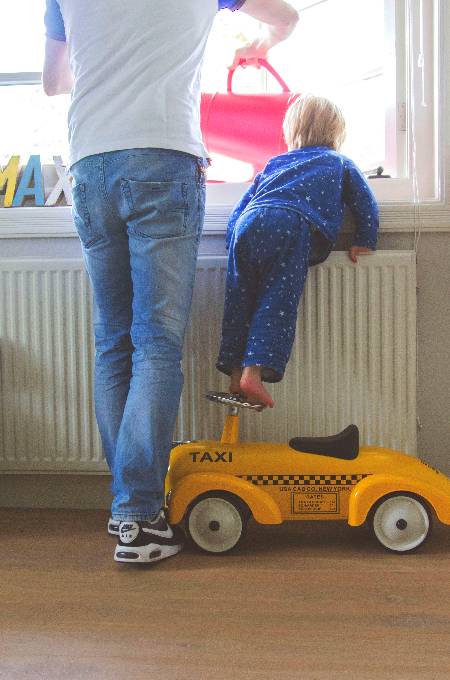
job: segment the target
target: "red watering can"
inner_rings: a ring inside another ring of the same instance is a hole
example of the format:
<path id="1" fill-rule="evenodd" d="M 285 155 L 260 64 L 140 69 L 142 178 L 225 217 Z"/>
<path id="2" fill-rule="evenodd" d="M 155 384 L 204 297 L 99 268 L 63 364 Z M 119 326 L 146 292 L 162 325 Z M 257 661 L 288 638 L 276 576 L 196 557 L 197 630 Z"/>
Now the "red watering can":
<path id="1" fill-rule="evenodd" d="M 282 88 L 282 93 L 238 94 L 232 92 L 232 82 L 235 69 L 230 69 L 228 74 L 227 93 L 202 93 L 201 98 L 201 127 L 204 141 L 208 150 L 252 164 L 256 173 L 262 169 L 270 158 L 287 151 L 282 131 L 282 124 L 287 108 L 300 95 L 291 93 L 286 84 L 272 66 L 264 59 L 258 59 L 258 63 L 265 67 L 276 79 Z M 247 60 L 241 59 L 238 65 L 244 65 Z"/>

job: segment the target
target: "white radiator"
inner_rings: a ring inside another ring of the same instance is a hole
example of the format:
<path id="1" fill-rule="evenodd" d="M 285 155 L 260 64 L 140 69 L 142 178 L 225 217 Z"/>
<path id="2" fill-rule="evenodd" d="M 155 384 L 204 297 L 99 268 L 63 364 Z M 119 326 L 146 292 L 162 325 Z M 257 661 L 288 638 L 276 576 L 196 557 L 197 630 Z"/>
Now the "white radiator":
<path id="1" fill-rule="evenodd" d="M 271 387 L 277 406 L 260 414 L 243 411 L 241 419 L 241 437 L 284 442 L 292 436 L 334 434 L 353 422 L 360 428 L 362 443 L 377 444 L 416 453 L 416 293 L 414 252 L 380 251 L 376 255 L 361 257 L 355 267 L 344 253 L 333 253 L 325 263 L 310 270 L 299 312 L 296 344 L 283 382 Z M 105 471 L 95 420 L 92 397 L 93 352 L 90 291 L 80 260 L 45 260 L 26 258 L 20 260 L 0 259 L 0 469 L 7 471 Z M 200 257 L 190 325 L 187 333 L 184 364 L 185 384 L 175 439 L 219 437 L 226 409 L 202 398 L 209 389 L 226 389 L 227 379 L 214 369 L 219 338 L 226 263 L 225 257 Z"/>

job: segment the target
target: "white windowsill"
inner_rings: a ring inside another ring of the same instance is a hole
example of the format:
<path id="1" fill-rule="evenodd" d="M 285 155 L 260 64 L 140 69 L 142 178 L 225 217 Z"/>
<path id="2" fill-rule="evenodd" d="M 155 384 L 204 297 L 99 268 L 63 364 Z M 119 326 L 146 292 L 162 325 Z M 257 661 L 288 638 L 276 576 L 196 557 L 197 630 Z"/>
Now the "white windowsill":
<path id="1" fill-rule="evenodd" d="M 20 208 L 0 209 L 0 238 L 30 238 L 75 237 L 76 233 L 72 221 L 70 207 L 31 208 Z M 445 232 L 450 231 L 450 203 L 436 201 L 415 205 L 406 203 L 390 202 L 380 203 L 380 232 L 410 232 L 420 227 L 423 231 L 438 232 Z M 235 203 L 207 203 L 203 235 L 224 233 L 229 215 Z"/>

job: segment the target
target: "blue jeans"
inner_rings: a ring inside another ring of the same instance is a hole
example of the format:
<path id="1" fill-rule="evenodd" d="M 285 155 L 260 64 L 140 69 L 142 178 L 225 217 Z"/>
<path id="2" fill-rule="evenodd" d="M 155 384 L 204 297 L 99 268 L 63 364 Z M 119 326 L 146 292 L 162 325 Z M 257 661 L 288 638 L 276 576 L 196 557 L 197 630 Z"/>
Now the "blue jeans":
<path id="1" fill-rule="evenodd" d="M 183 381 L 181 368 L 182 348 L 192 297 L 197 255 L 205 208 L 205 160 L 180 151 L 151 148 L 126 150 L 90 156 L 79 161 L 71 169 L 73 180 L 73 219 L 82 243 L 83 255 L 94 294 L 95 372 L 95 409 L 105 455 L 112 474 L 112 517 L 118 520 L 143 520 L 152 518 L 164 504 L 164 483 Z"/>

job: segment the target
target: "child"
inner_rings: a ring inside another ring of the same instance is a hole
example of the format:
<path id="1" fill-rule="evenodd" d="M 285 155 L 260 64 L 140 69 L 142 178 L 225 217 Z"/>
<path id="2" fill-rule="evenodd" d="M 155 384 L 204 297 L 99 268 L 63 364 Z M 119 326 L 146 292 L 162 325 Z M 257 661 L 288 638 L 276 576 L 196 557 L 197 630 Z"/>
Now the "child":
<path id="1" fill-rule="evenodd" d="M 227 232 L 228 266 L 221 344 L 216 367 L 231 377 L 230 392 L 241 396 L 249 403 L 273 407 L 273 400 L 261 381 L 276 382 L 282 380 L 294 339 L 298 306 L 309 266 L 325 260 L 335 243 L 343 221 L 344 205 L 349 207 L 356 221 L 356 235 L 349 255 L 355 263 L 358 255 L 376 249 L 378 222 L 378 210 L 375 198 L 365 178 L 351 160 L 338 153 L 345 135 L 345 122 L 339 109 L 330 100 L 306 94 L 298 99 L 288 108 L 283 124 L 283 130 L 289 151 L 271 159 L 255 179 L 230 216 Z"/>

